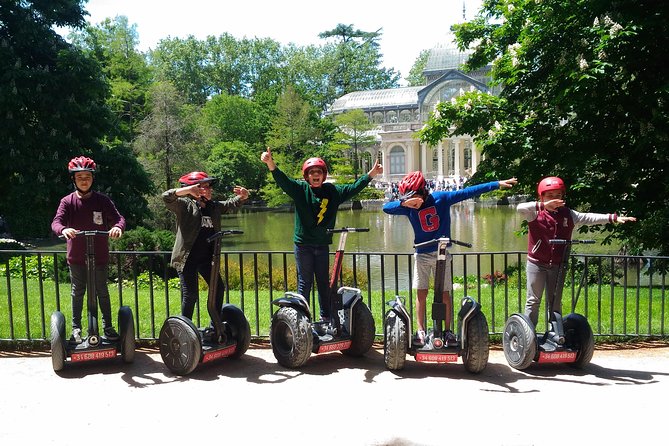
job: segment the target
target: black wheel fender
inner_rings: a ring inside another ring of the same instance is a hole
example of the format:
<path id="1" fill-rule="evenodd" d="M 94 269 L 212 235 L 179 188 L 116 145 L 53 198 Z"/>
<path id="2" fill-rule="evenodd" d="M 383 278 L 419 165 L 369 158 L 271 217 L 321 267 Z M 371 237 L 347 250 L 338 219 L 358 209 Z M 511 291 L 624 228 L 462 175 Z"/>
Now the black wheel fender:
<path id="1" fill-rule="evenodd" d="M 120 331 L 120 347 L 122 360 L 126 363 L 131 363 L 134 361 L 135 353 L 135 334 L 132 310 L 127 306 L 120 306 L 118 313 L 118 324 Z"/>
<path id="2" fill-rule="evenodd" d="M 251 339 L 251 333 L 248 321 L 243 311 L 234 305 L 230 304 L 225 304 L 222 309 L 221 314 L 221 320 L 229 329 L 229 333 L 226 333 L 236 340 L 236 347 L 235 352 L 229 358 L 239 358 L 248 350 Z"/>
<path id="3" fill-rule="evenodd" d="M 568 347 L 578 350 L 576 361 L 568 365 L 577 368 L 582 368 L 591 362 L 594 352 L 594 336 L 591 328 L 586 318 L 580 314 L 572 313 L 566 316 L 563 320 L 563 324 L 565 336 L 565 343 Z"/>
<path id="4" fill-rule="evenodd" d="M 270 333 L 270 339 L 274 356 L 281 365 L 288 368 L 297 368 L 303 366 L 307 361 L 312 353 L 313 343 L 313 339 L 312 324 L 308 315 L 300 309 L 292 306 L 282 306 L 274 315 L 271 322 Z"/>
<path id="5" fill-rule="evenodd" d="M 374 341 L 376 331 L 374 318 L 371 312 L 360 298 L 349 311 L 348 309 L 351 328 L 351 334 L 352 342 L 350 347 L 341 353 L 351 356 L 362 356 L 370 350 Z"/>
<path id="6" fill-rule="evenodd" d="M 522 370 L 528 367 L 535 358 L 537 351 L 537 342 L 533 324 L 525 314 L 512 314 L 506 322 L 503 334 L 503 347 L 505 356 L 510 366 L 518 370 Z"/>
<path id="7" fill-rule="evenodd" d="M 384 362 L 388 370 L 400 370 L 404 367 L 407 353 L 409 348 L 409 339 L 411 336 L 407 329 L 408 326 L 403 314 L 395 309 L 391 309 L 386 314 L 384 320 Z"/>
<path id="8" fill-rule="evenodd" d="M 465 343 L 463 347 L 463 362 L 466 370 L 472 373 L 479 373 L 486 368 L 489 357 L 489 329 L 485 315 L 480 310 L 475 310 L 467 320 L 466 327 Z"/>
<path id="9" fill-rule="evenodd" d="M 186 375 L 192 372 L 196 368 L 202 357 L 202 346 L 199 332 L 191 320 L 183 316 L 174 316 L 168 318 L 164 323 L 161 329 L 159 337 L 160 352 L 163 361 L 169 370 L 178 375 Z"/>
<path id="10" fill-rule="evenodd" d="M 65 319 L 63 313 L 56 311 L 51 315 L 50 322 L 50 338 L 52 363 L 53 369 L 57 372 L 63 370 L 67 354 L 66 348 L 65 329 Z"/>

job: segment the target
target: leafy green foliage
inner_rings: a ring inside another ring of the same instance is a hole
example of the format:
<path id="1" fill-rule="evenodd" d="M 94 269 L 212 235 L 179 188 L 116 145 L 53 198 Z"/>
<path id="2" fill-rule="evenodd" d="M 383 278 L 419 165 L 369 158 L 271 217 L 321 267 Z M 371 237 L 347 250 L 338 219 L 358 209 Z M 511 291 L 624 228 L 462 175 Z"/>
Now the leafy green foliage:
<path id="1" fill-rule="evenodd" d="M 440 103 L 421 135 L 421 140 L 433 144 L 442 137 L 457 134 L 471 134 L 482 149 L 485 156 L 473 181 L 517 176 L 521 189 L 533 195 L 536 183 L 544 176 L 561 176 L 568 185 L 567 201 L 570 207 L 581 211 L 616 212 L 637 217 L 639 222 L 605 227 L 611 237 L 624 240 L 632 253 L 648 250 L 665 255 L 669 252 L 669 232 L 663 229 L 669 225 L 669 180 L 665 172 L 669 167 L 669 94 L 664 66 L 669 55 L 669 47 L 661 37 L 668 33 L 669 3 L 651 1 L 629 2 L 580 0 L 544 2 L 485 2 L 479 16 L 470 22 L 454 26 L 461 48 L 475 47 L 467 66 L 472 70 L 492 63 L 493 79 L 504 88 L 499 98 L 478 92 L 466 93 L 450 103 Z"/>
<path id="2" fill-rule="evenodd" d="M 245 187 L 250 190 L 255 191 L 259 190 L 264 184 L 266 180 L 267 169 L 264 163 L 261 162 L 257 151 L 252 150 L 247 144 L 239 141 L 233 142 L 222 142 L 216 145 L 212 150 L 207 162 L 208 172 L 214 177 L 220 179 L 215 191 L 231 196 L 232 188 L 237 185 Z"/>
<path id="3" fill-rule="evenodd" d="M 429 56 L 431 50 L 422 50 L 419 55 L 414 62 L 406 79 L 409 86 L 420 86 L 425 85 L 425 78 L 423 75 Z"/>

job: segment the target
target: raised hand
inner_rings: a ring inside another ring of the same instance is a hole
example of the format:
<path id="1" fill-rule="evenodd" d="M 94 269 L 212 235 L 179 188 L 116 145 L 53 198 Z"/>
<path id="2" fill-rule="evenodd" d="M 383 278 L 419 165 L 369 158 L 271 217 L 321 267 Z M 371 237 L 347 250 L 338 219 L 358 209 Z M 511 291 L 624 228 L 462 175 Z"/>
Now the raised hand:
<path id="1" fill-rule="evenodd" d="M 266 164 L 270 170 L 274 170 L 276 167 L 276 165 L 274 161 L 271 152 L 271 150 L 268 146 L 266 151 L 262 153 L 260 158 L 262 162 Z"/>
<path id="2" fill-rule="evenodd" d="M 378 158 L 375 162 L 374 166 L 372 168 L 368 173 L 368 175 L 372 178 L 373 178 L 377 175 L 383 173 L 383 167 L 380 163 L 379 165 Z"/>

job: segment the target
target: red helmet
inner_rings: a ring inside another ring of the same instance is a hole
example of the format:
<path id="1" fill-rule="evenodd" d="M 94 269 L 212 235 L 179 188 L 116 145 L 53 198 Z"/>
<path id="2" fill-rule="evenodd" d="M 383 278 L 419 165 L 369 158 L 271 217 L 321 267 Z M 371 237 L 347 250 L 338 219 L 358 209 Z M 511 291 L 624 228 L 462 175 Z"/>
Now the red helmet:
<path id="1" fill-rule="evenodd" d="M 537 188 L 537 192 L 539 197 L 541 197 L 543 193 L 548 191 L 555 190 L 561 190 L 563 194 L 566 193 L 566 188 L 564 183 L 562 179 L 558 177 L 546 177 L 539 182 Z"/>
<path id="2" fill-rule="evenodd" d="M 303 176 L 305 180 L 308 180 L 308 170 L 314 167 L 317 167 L 323 170 L 324 174 L 324 177 L 327 177 L 328 171 L 326 163 L 320 158 L 314 157 L 306 160 L 302 167 Z"/>
<path id="3" fill-rule="evenodd" d="M 424 194 L 426 183 L 425 179 L 421 171 L 414 171 L 406 175 L 400 182 L 398 187 L 400 195 L 405 195 L 409 193 L 417 193 Z"/>
<path id="4" fill-rule="evenodd" d="M 204 183 L 208 182 L 213 185 L 217 181 L 215 178 L 211 178 L 206 172 L 199 171 L 195 171 L 186 174 L 180 177 L 179 181 L 182 186 L 190 186 L 196 184 Z"/>
<path id="5" fill-rule="evenodd" d="M 93 159 L 84 156 L 80 156 L 72 159 L 68 164 L 68 169 L 69 173 L 73 174 L 76 172 L 87 171 L 92 173 L 96 171 L 96 164 Z"/>

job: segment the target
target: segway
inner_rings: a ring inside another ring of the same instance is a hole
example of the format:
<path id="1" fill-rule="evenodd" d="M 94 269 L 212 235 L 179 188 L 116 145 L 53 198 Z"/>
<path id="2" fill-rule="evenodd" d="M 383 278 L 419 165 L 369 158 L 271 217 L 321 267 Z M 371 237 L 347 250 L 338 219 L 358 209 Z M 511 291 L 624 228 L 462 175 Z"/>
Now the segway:
<path id="1" fill-rule="evenodd" d="M 76 236 L 86 236 L 87 295 L 87 308 L 88 334 L 79 344 L 71 336 L 68 340 L 65 336 L 65 318 L 62 312 L 58 311 L 53 312 L 50 320 L 51 340 L 51 354 L 53 368 L 55 372 L 62 370 L 68 360 L 73 363 L 111 359 L 120 355 L 124 363 L 132 363 L 135 355 L 135 336 L 132 311 L 128 306 L 120 306 L 118 313 L 118 324 L 120 335 L 118 340 L 110 340 L 99 334 L 98 313 L 95 273 L 95 237 L 109 237 L 109 232 L 96 230 L 89 230 L 85 231 L 77 231 Z M 59 237 L 65 239 L 64 235 Z"/>
<path id="2" fill-rule="evenodd" d="M 546 297 L 547 322 L 547 331 L 541 335 L 535 334 L 535 327 L 527 315 L 518 313 L 511 315 L 505 324 L 503 336 L 503 349 L 508 364 L 515 369 L 522 370 L 526 368 L 534 361 L 541 363 L 566 363 L 577 368 L 582 368 L 590 362 L 594 352 L 594 337 L 590 326 L 586 318 L 580 314 L 572 313 L 564 317 L 552 308 L 553 300 Z M 553 245 L 565 245 L 556 280 L 554 296 L 559 292 L 563 282 L 562 277 L 566 270 L 565 265 L 569 257 L 570 248 L 572 244 L 586 243 L 591 244 L 595 240 L 575 240 L 553 239 L 548 242 Z"/>
<path id="3" fill-rule="evenodd" d="M 250 344 L 251 336 L 249 324 L 242 310 L 231 304 L 226 304 L 217 309 L 216 298 L 220 264 L 221 237 L 232 234 L 243 234 L 238 230 L 221 230 L 209 237 L 207 241 L 214 244 L 207 302 L 207 310 L 212 322 L 210 326 L 198 329 L 189 318 L 180 315 L 168 317 L 160 330 L 159 339 L 160 353 L 163 361 L 170 371 L 178 375 L 188 375 L 199 365 L 226 357 L 239 358 L 246 352 Z"/>
<path id="4" fill-rule="evenodd" d="M 337 287 L 342 268 L 346 239 L 349 232 L 368 232 L 369 228 L 351 228 L 345 227 L 340 229 L 328 229 L 328 233 L 341 233 L 329 284 L 330 319 L 326 321 L 313 321 L 308 301 L 298 293 L 288 292 L 282 297 L 271 302 L 279 309 L 272 315 L 270 334 L 270 339 L 274 356 L 281 365 L 288 368 L 298 368 L 304 365 L 313 353 L 318 354 L 336 351 L 340 351 L 344 354 L 357 357 L 365 354 L 372 347 L 375 335 L 375 323 L 371 312 L 364 302 L 360 289 L 345 286 Z"/>
<path id="5" fill-rule="evenodd" d="M 473 297 L 465 296 L 461 301 L 461 307 L 458 313 L 457 329 L 455 331 L 456 342 L 451 346 L 444 339 L 445 330 L 451 327 L 443 327 L 446 314 L 446 305 L 443 301 L 444 277 L 445 270 L 448 266 L 448 247 L 452 244 L 468 247 L 473 245 L 444 237 L 413 245 L 415 249 L 437 243 L 437 262 L 435 270 L 434 291 L 434 301 L 432 305 L 433 328 L 427 331 L 424 345 L 413 342 L 412 319 L 402 296 L 396 296 L 393 301 L 387 302 L 390 307 L 385 316 L 384 323 L 384 361 L 388 370 L 400 370 L 404 367 L 407 354 L 413 356 L 417 362 L 433 362 L 442 363 L 457 362 L 460 355 L 466 370 L 472 373 L 479 373 L 486 367 L 489 355 L 488 323 L 479 303 Z"/>

